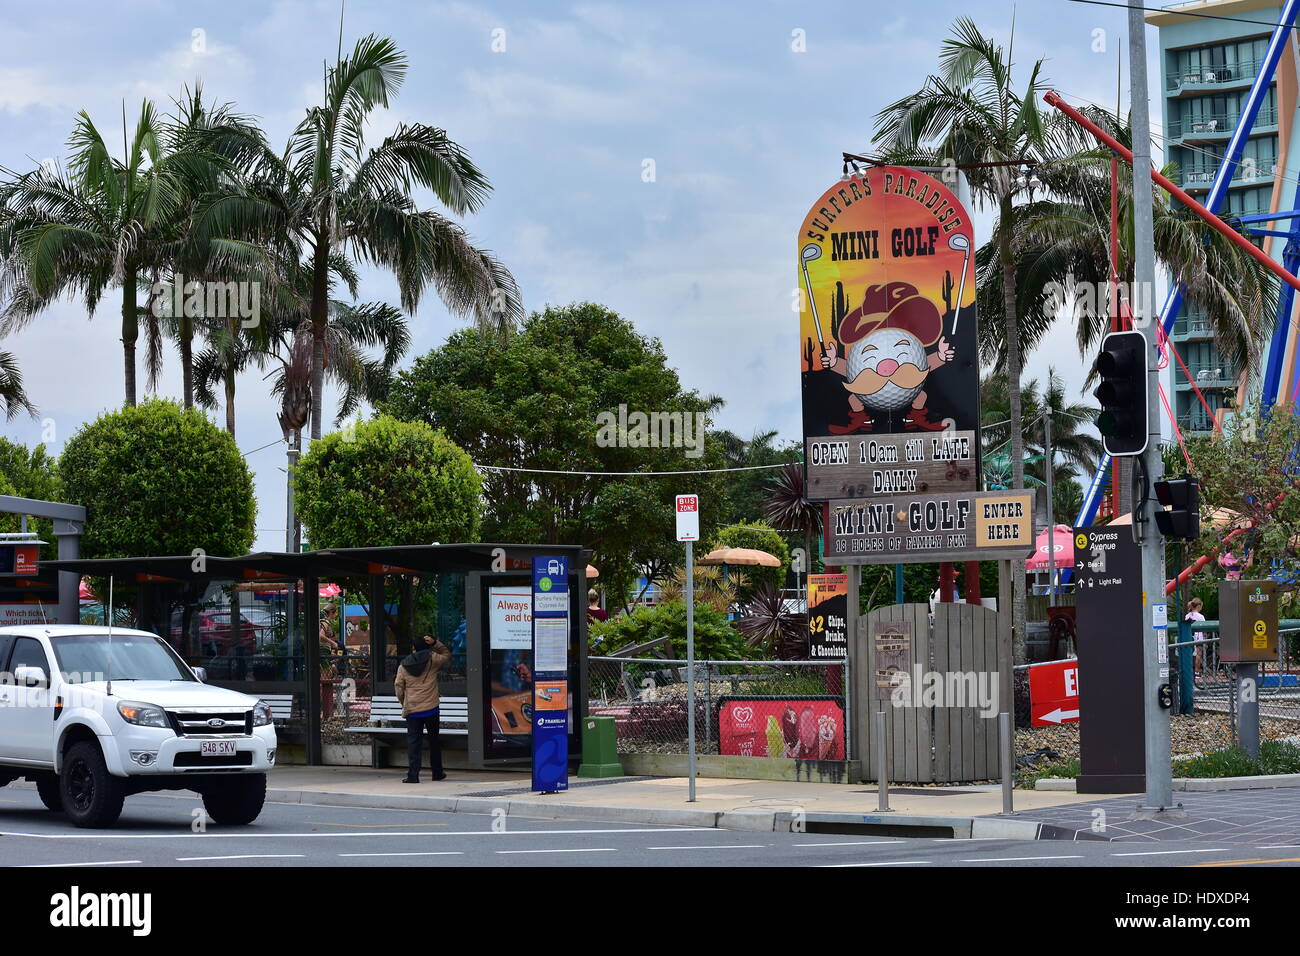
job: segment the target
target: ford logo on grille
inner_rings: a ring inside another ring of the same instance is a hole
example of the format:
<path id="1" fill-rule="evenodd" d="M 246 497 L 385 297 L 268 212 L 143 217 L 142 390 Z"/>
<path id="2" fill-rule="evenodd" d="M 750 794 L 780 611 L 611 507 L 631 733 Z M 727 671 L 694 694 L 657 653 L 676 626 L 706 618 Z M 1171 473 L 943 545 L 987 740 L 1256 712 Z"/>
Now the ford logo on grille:
<path id="1" fill-rule="evenodd" d="M 212 718 L 207 721 L 208 726 L 215 729 L 225 727 L 227 722 L 223 719 L 217 718 Z"/>

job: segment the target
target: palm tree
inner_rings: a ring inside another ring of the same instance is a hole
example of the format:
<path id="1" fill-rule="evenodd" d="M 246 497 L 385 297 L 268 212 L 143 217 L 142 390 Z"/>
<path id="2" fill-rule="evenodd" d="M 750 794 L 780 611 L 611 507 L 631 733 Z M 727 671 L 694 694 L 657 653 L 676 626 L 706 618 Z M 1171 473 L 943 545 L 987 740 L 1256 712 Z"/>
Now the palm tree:
<path id="1" fill-rule="evenodd" d="M 823 510 L 820 502 L 809 502 L 805 496 L 806 488 L 804 466 L 800 461 L 786 465 L 770 483 L 767 497 L 764 503 L 764 516 L 773 528 L 781 532 L 803 535 L 806 558 L 805 575 L 814 571 L 816 554 L 813 548 L 813 538 L 821 533 Z"/>
<path id="2" fill-rule="evenodd" d="M 0 407 L 4 412 L 5 419 L 10 420 L 16 416 L 19 411 L 24 411 L 35 418 L 35 408 L 28 398 L 24 388 L 21 373 L 16 359 L 10 352 L 0 351 Z"/>
<path id="3" fill-rule="evenodd" d="M 1009 231 L 1017 238 L 1011 250 L 1017 285 L 1019 352 L 1033 348 L 1059 316 L 1074 322 L 1080 350 L 1085 355 L 1109 329 L 1109 310 L 1105 288 L 1110 269 L 1110 152 L 1090 141 L 1069 155 L 1040 164 L 1035 173 L 1048 195 L 1041 200 L 1014 207 Z M 1214 332 L 1219 353 L 1247 371 L 1259 360 L 1276 311 L 1277 285 L 1274 275 L 1225 237 L 1173 202 L 1165 191 L 1153 186 L 1155 252 L 1159 262 L 1184 289 L 1186 306 L 1204 312 Z M 996 364 L 1006 347 L 1002 286 L 1005 272 L 1000 245 L 990 241 L 977 254 L 982 318 L 996 319 L 981 324 L 983 359 Z M 1135 269 L 1131 177 L 1120 176 L 1118 279 L 1131 290 Z M 1088 117 L 1125 145 L 1132 145 L 1132 127 L 1104 109 L 1087 107 Z M 1176 170 L 1168 166 L 1163 173 L 1174 176 Z"/>
<path id="4" fill-rule="evenodd" d="M 1035 378 L 1021 386 L 1021 402 L 1025 417 L 1024 433 L 1028 452 L 1042 452 L 1043 418 L 1050 414 L 1054 455 L 1072 468 L 1084 473 L 1095 467 L 1102 453 L 1101 442 L 1096 436 L 1081 429 L 1097 416 L 1100 409 L 1082 402 L 1071 403 L 1066 399 L 1064 382 L 1054 367 L 1049 367 L 1045 387 Z M 1009 443 L 1010 434 L 1006 376 L 991 372 L 981 380 L 982 429 L 981 436 L 986 452 L 995 450 Z"/>
<path id="5" fill-rule="evenodd" d="M 939 74 L 928 77 L 921 89 L 887 106 L 878 116 L 875 140 L 893 157 L 903 161 L 956 164 L 964 169 L 975 199 L 998 209 L 999 224 L 993 239 L 1001 253 L 1006 350 L 1005 368 L 1008 379 L 1018 386 L 1022 368 L 1012 227 L 1014 203 L 1031 188 L 1019 168 L 1055 154 L 1063 138 L 1063 124 L 1057 116 L 1040 114 L 1038 102 L 1047 89 L 1041 78 L 1043 60 L 1034 61 L 1022 90 L 1014 86 L 1012 53 L 983 34 L 971 18 L 956 19 L 951 36 L 941 45 Z M 1010 389 L 1011 456 L 1014 488 L 1024 488 L 1022 413 L 1019 387 Z M 1025 574 L 1022 562 L 1013 562 L 1014 626 L 1018 645 L 1023 647 Z"/>
<path id="6" fill-rule="evenodd" d="M 165 126 L 168 145 L 173 152 L 195 152 L 219 157 L 224 166 L 212 192 L 202 194 L 190 192 L 182 197 L 183 215 L 175 216 L 171 248 L 153 288 L 157 293 L 146 315 L 148 385 L 154 388 L 162 365 L 161 344 L 164 335 L 176 342 L 182 366 L 182 396 L 186 409 L 194 405 L 194 343 L 196 336 L 221 337 L 228 333 L 238 335 L 226 316 L 208 316 L 185 307 L 175 314 L 173 291 L 176 283 L 249 281 L 264 285 L 261 275 L 221 268 L 207 244 L 198 240 L 192 230 L 194 212 L 203 204 L 242 188 L 241 180 L 258 154 L 248 144 L 261 141 L 262 133 L 253 119 L 236 112 L 233 104 L 210 105 L 205 99 L 201 83 L 184 90 Z"/>
<path id="7" fill-rule="evenodd" d="M 430 284 L 453 314 L 472 314 L 480 325 L 511 329 L 524 315 L 514 279 L 492 253 L 475 247 L 461 226 L 436 211 L 419 209 L 409 193 L 417 186 L 427 188 L 455 216 L 479 210 L 491 189 L 489 181 L 444 130 L 418 123 L 401 125 L 376 148 L 365 148 L 365 125 L 376 108 L 386 107 L 406 76 L 407 60 L 390 39 L 370 35 L 358 41 L 350 56 L 339 60 L 326 74 L 324 104 L 312 108 L 290 137 L 284 155 L 275 155 L 255 136 L 244 141 L 254 159 L 247 191 L 217 198 L 200 212 L 195 223 L 218 257 L 269 270 L 288 257 L 311 263 L 310 315 L 313 351 L 311 377 L 313 439 L 321 436 L 321 397 L 325 371 L 331 261 L 339 254 L 385 267 L 397 278 L 403 310 L 412 314 Z"/>
<path id="8" fill-rule="evenodd" d="M 175 219 L 186 214 L 184 197 L 212 190 L 222 165 L 218 157 L 193 149 L 169 149 L 167 131 L 153 104 L 146 99 L 121 159 L 113 156 L 98 128 L 83 110 L 68 141 L 71 154 L 66 170 L 42 168 L 11 177 L 0 189 L 0 209 L 4 209 L 4 223 L 0 230 L 0 254 L 4 262 L 0 291 L 5 299 L 0 316 L 0 334 L 22 327 L 62 294 L 79 295 L 91 315 L 110 286 L 121 289 L 121 338 L 123 347 L 125 405 L 134 406 L 137 394 L 136 353 L 141 317 L 140 295 L 149 276 L 164 267 L 175 236 Z"/>

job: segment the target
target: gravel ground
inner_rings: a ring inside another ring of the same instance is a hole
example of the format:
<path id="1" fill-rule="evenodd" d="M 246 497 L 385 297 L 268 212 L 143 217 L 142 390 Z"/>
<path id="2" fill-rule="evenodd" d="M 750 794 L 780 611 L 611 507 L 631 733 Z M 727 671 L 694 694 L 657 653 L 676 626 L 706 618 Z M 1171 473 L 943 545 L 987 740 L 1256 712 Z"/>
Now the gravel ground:
<path id="1" fill-rule="evenodd" d="M 1227 714 L 1204 713 L 1171 716 L 1172 752 L 1175 757 L 1201 753 L 1231 746 L 1234 742 Z M 1059 726 L 1019 729 L 1015 733 L 1015 748 L 1018 756 L 1030 755 L 1042 748 L 1050 748 L 1058 753 L 1058 759 L 1046 763 L 1065 762 L 1079 758 L 1079 723 L 1072 723 Z M 1280 738 L 1300 733 L 1300 722 L 1265 717 L 1261 719 L 1261 736 L 1265 738 Z"/>

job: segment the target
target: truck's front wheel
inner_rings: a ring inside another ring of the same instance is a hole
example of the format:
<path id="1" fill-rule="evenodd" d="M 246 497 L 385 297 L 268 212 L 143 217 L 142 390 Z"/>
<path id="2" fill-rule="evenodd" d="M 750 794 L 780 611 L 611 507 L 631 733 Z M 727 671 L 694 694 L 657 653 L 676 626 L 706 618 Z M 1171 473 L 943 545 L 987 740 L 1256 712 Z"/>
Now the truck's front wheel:
<path id="1" fill-rule="evenodd" d="M 208 781 L 202 792 L 204 806 L 208 814 L 216 823 L 224 825 L 245 825 L 251 823 L 259 816 L 265 802 L 266 788 L 266 774 L 244 774 Z"/>
<path id="2" fill-rule="evenodd" d="M 84 828 L 101 828 L 111 826 L 120 815 L 125 797 L 125 789 L 120 781 L 110 774 L 98 744 L 92 741 L 83 741 L 75 744 L 68 750 L 59 778 L 63 808 L 74 825 Z"/>

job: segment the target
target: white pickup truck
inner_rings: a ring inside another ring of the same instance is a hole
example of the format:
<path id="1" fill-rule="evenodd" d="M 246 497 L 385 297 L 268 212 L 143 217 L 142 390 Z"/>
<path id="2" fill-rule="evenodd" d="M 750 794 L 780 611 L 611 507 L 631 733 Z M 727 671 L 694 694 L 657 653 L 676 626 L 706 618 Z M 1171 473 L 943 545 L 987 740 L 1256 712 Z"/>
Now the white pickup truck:
<path id="1" fill-rule="evenodd" d="M 110 827 L 120 815 L 125 797 L 138 792 L 177 789 L 198 791 L 210 818 L 219 824 L 244 825 L 258 818 L 265 800 L 266 772 L 274 765 L 277 743 L 269 705 L 255 698 L 202 683 L 203 672 L 191 670 L 162 638 L 144 631 L 97 626 L 27 625 L 0 627 L 0 787 L 21 777 L 34 782 L 46 808 L 63 812 L 78 827 Z"/>

